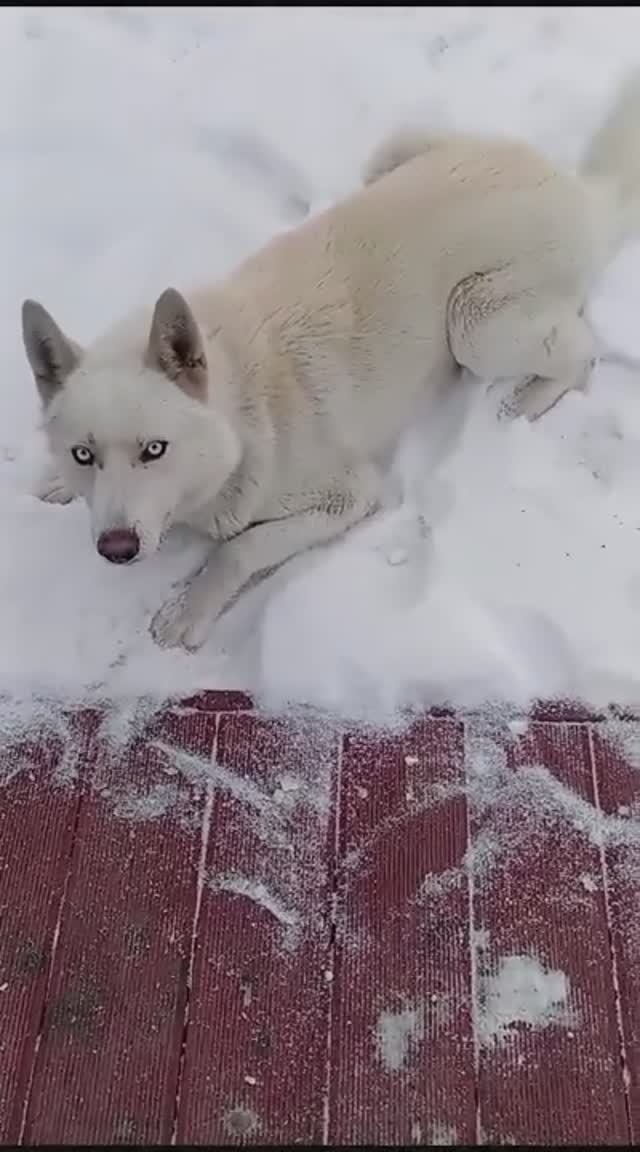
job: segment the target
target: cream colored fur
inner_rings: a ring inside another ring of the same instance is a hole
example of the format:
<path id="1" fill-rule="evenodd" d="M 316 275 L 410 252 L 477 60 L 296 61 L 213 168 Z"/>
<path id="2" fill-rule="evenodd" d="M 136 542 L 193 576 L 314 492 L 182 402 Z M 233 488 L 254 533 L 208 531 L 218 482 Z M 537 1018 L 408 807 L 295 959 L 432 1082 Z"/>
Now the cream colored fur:
<path id="1" fill-rule="evenodd" d="M 381 461 L 428 400 L 463 366 L 486 381 L 510 377 L 519 382 L 514 410 L 534 419 L 569 389 L 585 385 L 594 356 L 593 339 L 582 314 L 590 289 L 627 230 L 640 224 L 640 87 L 635 76 L 595 141 L 582 176 L 562 171 L 522 142 L 497 138 L 402 134 L 383 144 L 371 160 L 363 188 L 325 213 L 273 240 L 223 282 L 183 296 L 169 289 L 152 311 L 125 319 L 84 351 L 68 340 L 41 306 L 27 301 L 22 311 L 25 346 L 44 405 L 45 426 L 58 468 L 41 495 L 58 501 L 80 494 L 90 506 L 95 541 L 113 529 L 131 530 L 140 542 L 139 558 L 154 550 L 172 523 L 187 523 L 212 537 L 210 563 L 153 619 L 152 630 L 159 643 L 200 646 L 220 613 L 253 577 L 307 548 L 332 540 L 379 507 Z M 150 440 L 168 444 L 162 459 L 144 458 Z M 82 445 L 90 451 L 91 467 L 76 464 L 70 450 Z"/>

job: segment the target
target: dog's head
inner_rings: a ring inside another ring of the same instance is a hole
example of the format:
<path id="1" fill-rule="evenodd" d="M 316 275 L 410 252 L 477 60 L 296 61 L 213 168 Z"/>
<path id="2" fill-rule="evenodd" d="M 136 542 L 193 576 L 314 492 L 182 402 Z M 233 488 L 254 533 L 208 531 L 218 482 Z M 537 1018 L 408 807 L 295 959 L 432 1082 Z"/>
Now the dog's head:
<path id="1" fill-rule="evenodd" d="M 37 302 L 26 301 L 22 308 L 23 340 L 43 406 L 45 431 L 63 478 L 70 490 L 85 499 L 91 511 L 93 537 L 99 553 L 111 562 L 126 563 L 154 552 L 167 528 L 213 500 L 239 463 L 240 446 L 221 405 L 208 389 L 227 384 L 216 377 L 227 369 L 220 349 L 220 364 L 208 365 L 199 327 L 187 302 L 172 288 L 159 296 L 149 325 L 131 324 L 114 329 L 85 351 L 66 337 L 47 311 Z"/>

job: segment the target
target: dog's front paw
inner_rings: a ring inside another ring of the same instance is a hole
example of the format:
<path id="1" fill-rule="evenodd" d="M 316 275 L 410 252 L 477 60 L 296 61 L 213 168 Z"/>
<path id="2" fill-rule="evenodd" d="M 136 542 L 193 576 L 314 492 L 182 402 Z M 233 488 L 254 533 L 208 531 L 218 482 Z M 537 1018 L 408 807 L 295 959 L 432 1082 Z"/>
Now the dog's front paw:
<path id="1" fill-rule="evenodd" d="M 189 651 L 196 651 L 206 640 L 215 618 L 206 599 L 201 595 L 197 580 L 185 585 L 179 595 L 168 600 L 155 615 L 151 621 L 150 630 L 154 640 L 162 647 L 183 647 Z"/>
<path id="2" fill-rule="evenodd" d="M 47 469 L 39 478 L 33 490 L 34 497 L 42 501 L 48 503 L 65 505 L 73 501 L 75 495 L 67 486 L 59 473 Z"/>

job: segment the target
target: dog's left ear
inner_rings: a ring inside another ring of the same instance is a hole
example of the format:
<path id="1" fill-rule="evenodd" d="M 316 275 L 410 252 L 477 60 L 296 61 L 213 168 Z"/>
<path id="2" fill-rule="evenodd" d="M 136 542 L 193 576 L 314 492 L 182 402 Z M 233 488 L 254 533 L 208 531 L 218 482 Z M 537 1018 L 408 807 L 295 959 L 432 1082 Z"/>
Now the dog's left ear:
<path id="1" fill-rule="evenodd" d="M 170 288 L 162 293 L 155 306 L 147 350 L 147 362 L 153 367 L 162 372 L 195 399 L 204 401 L 207 393 L 207 364 L 200 332 L 197 323 L 187 302 L 177 290 Z"/>

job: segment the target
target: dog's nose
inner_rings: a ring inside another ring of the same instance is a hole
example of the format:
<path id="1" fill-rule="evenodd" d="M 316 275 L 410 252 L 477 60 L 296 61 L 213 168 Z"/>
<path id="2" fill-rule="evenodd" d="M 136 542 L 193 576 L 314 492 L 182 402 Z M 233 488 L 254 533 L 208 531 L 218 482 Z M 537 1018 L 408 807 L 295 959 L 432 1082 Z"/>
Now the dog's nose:
<path id="1" fill-rule="evenodd" d="M 97 543 L 97 549 L 100 555 L 112 563 L 127 563 L 134 559 L 140 550 L 140 542 L 137 533 L 130 529 L 113 529 L 101 534 Z"/>

